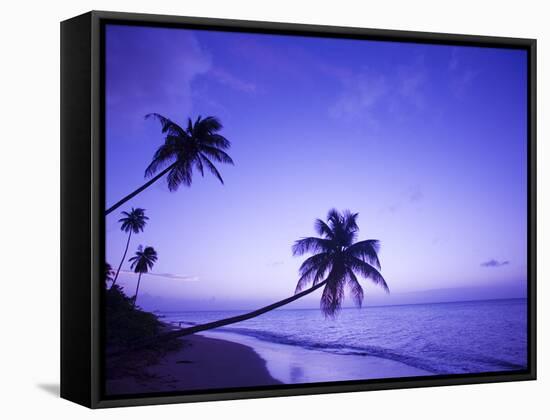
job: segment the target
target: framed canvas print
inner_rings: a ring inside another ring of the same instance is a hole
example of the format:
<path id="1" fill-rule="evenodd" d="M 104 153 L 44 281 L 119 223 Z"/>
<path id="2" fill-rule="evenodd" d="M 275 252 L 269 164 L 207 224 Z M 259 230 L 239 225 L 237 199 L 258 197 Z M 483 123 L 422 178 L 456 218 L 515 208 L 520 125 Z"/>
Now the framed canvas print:
<path id="1" fill-rule="evenodd" d="M 536 378 L 535 197 L 535 40 L 102 12 L 90 12 L 61 24 L 61 249 L 62 253 L 61 304 L 61 396 L 90 408 L 523 380 Z"/>

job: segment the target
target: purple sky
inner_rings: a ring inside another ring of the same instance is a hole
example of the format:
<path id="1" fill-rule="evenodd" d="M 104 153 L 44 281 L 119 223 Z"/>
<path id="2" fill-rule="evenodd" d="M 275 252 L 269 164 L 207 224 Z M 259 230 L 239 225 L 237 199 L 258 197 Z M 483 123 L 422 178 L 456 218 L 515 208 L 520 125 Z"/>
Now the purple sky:
<path id="1" fill-rule="evenodd" d="M 300 237 L 313 235 L 313 222 L 333 207 L 359 212 L 360 239 L 380 239 L 382 271 L 393 293 L 389 297 L 364 281 L 367 304 L 375 304 L 524 296 L 526 284 L 526 82 L 526 52 L 512 50 L 184 30 L 108 25 L 106 32 L 106 127 L 107 205 L 112 204 L 144 182 L 144 170 L 163 139 L 158 122 L 143 119 L 145 114 L 156 111 L 184 125 L 188 117 L 215 115 L 225 124 L 222 133 L 233 143 L 230 152 L 236 166 L 218 165 L 226 183 L 225 187 L 212 177 L 196 175 L 192 186 L 170 194 L 164 182 L 159 182 L 120 208 L 144 207 L 150 219 L 144 233 L 134 236 L 129 250 L 133 253 L 139 244 L 155 246 L 160 257 L 151 275 L 145 275 L 140 288 L 141 305 L 150 309 L 236 309 L 253 307 L 292 295 L 303 258 L 291 257 L 291 244 Z M 107 217 L 107 261 L 118 266 L 127 236 L 120 231 L 118 211 Z M 135 275 L 122 273 L 120 282 L 133 294 Z M 318 307 L 319 294 L 314 294 L 296 306 Z"/>

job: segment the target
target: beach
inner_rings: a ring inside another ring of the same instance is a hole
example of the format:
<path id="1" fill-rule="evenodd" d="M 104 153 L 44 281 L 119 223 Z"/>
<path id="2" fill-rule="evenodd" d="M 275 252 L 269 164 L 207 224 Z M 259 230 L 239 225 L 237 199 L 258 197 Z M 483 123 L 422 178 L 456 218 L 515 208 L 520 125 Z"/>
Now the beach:
<path id="1" fill-rule="evenodd" d="M 281 384 L 305 384 L 325 382 L 414 377 L 449 374 L 511 371 L 525 369 L 526 358 L 525 315 L 526 301 L 521 299 L 377 307 L 368 307 L 363 310 L 343 309 L 337 320 L 327 321 L 319 310 L 278 310 L 227 328 L 219 328 L 180 338 L 169 346 L 151 351 L 126 354 L 120 360 L 108 362 L 106 388 L 109 395 L 202 390 L 226 388 L 258 387 Z M 237 312 L 205 312 L 174 312 L 162 314 L 161 318 L 168 329 L 176 329 L 184 325 L 201 324 L 233 315 Z M 496 356 L 494 349 L 500 349 Z M 455 339 L 460 335 L 461 341 Z"/>
<path id="2" fill-rule="evenodd" d="M 110 369 L 111 373 L 106 382 L 106 391 L 108 395 L 115 395 L 202 390 L 228 388 L 255 387 L 296 383 L 307 383 L 347 379 L 369 379 L 393 376 L 422 376 L 430 373 L 401 363 L 376 357 L 336 355 L 320 351 L 306 350 L 298 347 L 264 342 L 251 338 L 228 333 L 211 332 L 204 335 L 194 335 L 180 339 L 183 345 L 177 350 L 168 352 L 152 361 L 144 354 L 134 354 L 134 361 L 126 359 L 125 365 L 117 368 L 115 363 Z"/>
<path id="3" fill-rule="evenodd" d="M 189 390 L 203 390 L 219 388 L 260 386 L 275 385 L 280 383 L 272 377 L 267 370 L 265 361 L 251 348 L 241 344 L 197 335 L 181 338 L 182 344 L 181 348 L 175 351 L 168 352 L 153 363 L 137 363 L 134 368 L 126 366 L 113 373 L 106 381 L 106 391 L 108 395 L 135 394 L 157 392 L 167 392 Z M 142 359 L 140 354 L 136 354 L 136 359 Z"/>
<path id="4" fill-rule="evenodd" d="M 335 353 L 325 348 L 314 349 L 268 341 L 245 335 L 218 331 L 210 331 L 203 334 L 208 337 L 219 338 L 248 346 L 254 350 L 266 363 L 266 368 L 272 377 L 284 384 L 305 384 L 349 380 L 364 380 L 397 377 L 428 376 L 434 373 L 397 361 L 386 358 L 362 354 Z"/>

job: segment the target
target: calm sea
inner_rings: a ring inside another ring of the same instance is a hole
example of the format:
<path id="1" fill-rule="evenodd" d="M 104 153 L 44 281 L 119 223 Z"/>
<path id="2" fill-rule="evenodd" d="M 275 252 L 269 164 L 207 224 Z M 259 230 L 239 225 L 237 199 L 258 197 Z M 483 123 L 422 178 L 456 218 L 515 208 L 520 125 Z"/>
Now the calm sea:
<path id="1" fill-rule="evenodd" d="M 527 363 L 527 305 L 525 299 L 501 300 L 374 307 L 359 309 L 343 309 L 335 320 L 325 319 L 318 309 L 276 310 L 253 319 L 219 329 L 220 332 L 226 332 L 254 338 L 261 341 L 299 347 L 304 349 L 351 356 L 373 356 L 399 362 L 435 374 L 475 373 L 524 369 Z M 206 312 L 164 312 L 165 321 L 187 325 L 207 322 L 235 315 L 235 311 L 210 311 Z"/>

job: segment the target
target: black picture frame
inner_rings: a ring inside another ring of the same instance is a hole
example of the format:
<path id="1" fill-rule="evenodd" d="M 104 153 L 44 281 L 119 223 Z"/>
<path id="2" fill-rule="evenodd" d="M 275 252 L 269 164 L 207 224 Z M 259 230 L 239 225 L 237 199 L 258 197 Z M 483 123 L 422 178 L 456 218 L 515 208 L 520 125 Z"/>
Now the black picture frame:
<path id="1" fill-rule="evenodd" d="M 140 14 L 93 11 L 61 23 L 61 397 L 91 408 L 98 408 L 173 403 L 345 392 L 530 380 L 536 378 L 536 40 L 511 38 L 357 28 Z M 528 55 L 528 236 L 527 241 L 528 263 L 528 368 L 524 371 L 340 382 L 298 385 L 280 385 L 268 387 L 156 395 L 136 395 L 129 398 L 106 398 L 102 390 L 102 317 L 101 313 L 102 289 L 100 281 L 104 258 L 104 213 L 105 191 L 104 168 L 104 121 L 103 28 L 106 23 L 171 27 L 197 28 L 214 30 L 376 40 L 453 45 L 462 45 L 526 50 Z"/>

